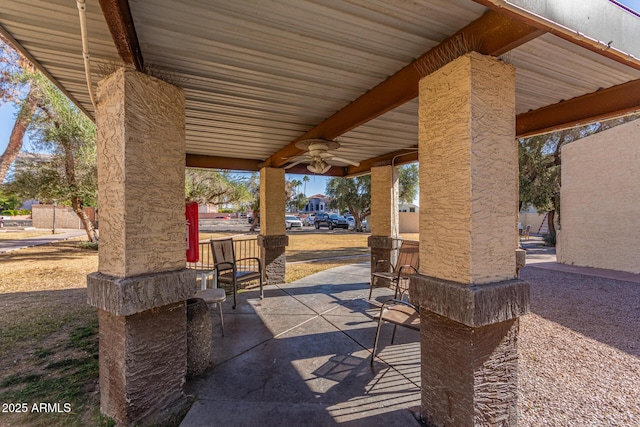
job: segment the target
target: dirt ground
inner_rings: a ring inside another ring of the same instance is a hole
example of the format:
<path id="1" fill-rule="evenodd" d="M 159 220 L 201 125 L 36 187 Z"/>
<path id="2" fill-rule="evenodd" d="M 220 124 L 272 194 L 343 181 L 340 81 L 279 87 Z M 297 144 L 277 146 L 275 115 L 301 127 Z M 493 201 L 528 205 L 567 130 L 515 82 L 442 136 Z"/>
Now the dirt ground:
<path id="1" fill-rule="evenodd" d="M 35 425 L 62 426 L 109 425 L 109 420 L 103 419 L 99 413 L 97 330 L 97 311 L 86 304 L 86 275 L 98 270 L 98 251 L 80 248 L 78 242 L 86 239 L 76 239 L 23 249 L 0 255 L 0 343 L 0 402 L 23 402 L 31 405 L 38 402 L 71 403 L 71 413 L 43 414 L 39 413 L 15 414 L 0 413 L 0 425 L 30 426 Z M 367 235 L 362 233 L 291 233 L 287 253 L 288 261 L 304 261 L 314 259 L 367 254 Z M 293 264 L 287 265 L 287 282 L 293 281 L 322 270 L 354 261 L 348 258 L 323 262 Z M 7 236 L 24 238 L 43 234 L 42 230 L 17 233 L 0 233 L 0 238 Z M 202 238 L 220 237 L 234 233 L 205 233 Z"/>

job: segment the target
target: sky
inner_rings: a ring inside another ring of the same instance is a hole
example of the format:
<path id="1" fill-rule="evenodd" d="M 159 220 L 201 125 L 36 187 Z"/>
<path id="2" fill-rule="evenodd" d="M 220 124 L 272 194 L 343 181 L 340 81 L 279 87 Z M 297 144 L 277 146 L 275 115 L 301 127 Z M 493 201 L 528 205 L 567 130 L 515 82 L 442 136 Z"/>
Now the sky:
<path id="1" fill-rule="evenodd" d="M 616 0 L 620 3 L 623 4 L 632 9 L 640 13 L 640 0 Z"/>

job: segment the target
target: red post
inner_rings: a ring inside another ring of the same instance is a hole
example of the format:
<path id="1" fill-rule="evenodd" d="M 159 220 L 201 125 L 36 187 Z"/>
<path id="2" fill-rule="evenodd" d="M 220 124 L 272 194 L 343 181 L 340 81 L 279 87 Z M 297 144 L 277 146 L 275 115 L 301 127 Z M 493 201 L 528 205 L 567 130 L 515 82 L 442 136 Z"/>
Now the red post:
<path id="1" fill-rule="evenodd" d="M 199 231 L 198 208 L 198 204 L 195 202 L 190 202 L 185 205 L 186 229 L 186 254 L 187 262 L 197 262 L 199 259 Z"/>

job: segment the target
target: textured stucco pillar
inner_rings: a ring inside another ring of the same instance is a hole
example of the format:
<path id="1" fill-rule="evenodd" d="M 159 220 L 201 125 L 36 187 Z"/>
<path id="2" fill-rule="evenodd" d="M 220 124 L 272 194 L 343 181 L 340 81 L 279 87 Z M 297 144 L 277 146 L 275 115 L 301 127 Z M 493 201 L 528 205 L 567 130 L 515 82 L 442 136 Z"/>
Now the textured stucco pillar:
<path id="1" fill-rule="evenodd" d="M 373 271 L 379 261 L 387 261 L 394 265 L 397 255 L 396 251 L 398 244 L 399 224 L 399 213 L 398 199 L 399 189 L 397 168 L 391 165 L 371 167 L 371 203 L 370 226 L 371 234 L 368 239 L 368 245 L 371 251 L 371 267 Z M 383 282 L 388 285 L 388 280 Z"/>
<path id="2" fill-rule="evenodd" d="M 260 171 L 260 235 L 258 239 L 258 243 L 261 249 L 261 257 L 264 263 L 265 283 L 270 284 L 279 284 L 285 282 L 285 266 L 286 260 L 285 251 L 288 244 L 288 236 L 286 236 L 285 217 L 285 169 L 264 167 Z"/>
<path id="3" fill-rule="evenodd" d="M 517 240 L 513 206 L 516 197 L 517 165 L 515 161 L 515 69 L 495 59 L 472 53 L 459 58 L 421 80 L 419 92 L 420 226 L 420 275 L 411 279 L 410 290 L 413 301 L 421 306 L 421 326 L 422 416 L 430 426 L 488 426 L 517 424 L 517 355 L 518 317 L 528 311 L 529 285 L 515 278 L 515 252 Z"/>
<path id="4" fill-rule="evenodd" d="M 184 96 L 182 90 L 159 80 L 129 69 L 120 69 L 101 81 L 98 87 L 96 116 L 97 132 L 99 201 L 101 217 L 99 259 L 99 272 L 88 275 L 88 303 L 99 309 L 101 411 L 123 425 L 158 421 L 167 413 L 180 409 L 186 373 L 186 300 L 195 292 L 195 277 L 185 266 L 184 172 L 185 168 L 185 131 Z"/>

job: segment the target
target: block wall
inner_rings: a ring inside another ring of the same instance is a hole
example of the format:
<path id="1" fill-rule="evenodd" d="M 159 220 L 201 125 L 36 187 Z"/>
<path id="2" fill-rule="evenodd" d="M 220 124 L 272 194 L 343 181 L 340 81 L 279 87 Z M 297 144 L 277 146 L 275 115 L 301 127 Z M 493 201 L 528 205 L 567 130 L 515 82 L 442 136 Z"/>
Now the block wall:
<path id="1" fill-rule="evenodd" d="M 640 229 L 640 120 L 636 120 L 566 145 L 562 150 L 561 225 L 557 241 L 557 256 L 560 263 L 640 273 L 640 241 L 637 237 Z"/>

